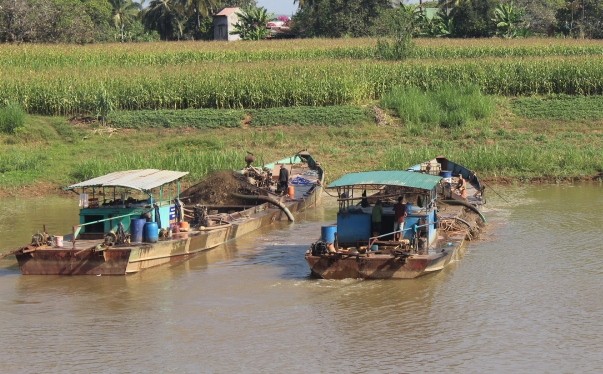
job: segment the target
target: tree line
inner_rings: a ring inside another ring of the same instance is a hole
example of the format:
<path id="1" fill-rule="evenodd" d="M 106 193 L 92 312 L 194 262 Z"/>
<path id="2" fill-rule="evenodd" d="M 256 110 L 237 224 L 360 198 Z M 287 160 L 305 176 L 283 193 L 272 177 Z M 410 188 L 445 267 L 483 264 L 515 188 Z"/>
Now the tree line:
<path id="1" fill-rule="evenodd" d="M 288 0 L 298 4 L 298 9 L 289 24 L 288 37 L 354 37 L 400 35 L 435 37 L 521 37 L 537 35 L 590 38 L 603 38 L 603 1 L 597 0 L 448 0 L 426 1 L 410 4 L 406 1 L 378 0 Z M 240 21 L 235 30 L 246 39 L 256 39 L 270 36 L 265 30 L 265 22 L 274 17 L 258 6 L 256 0 L 152 0 L 145 6 L 133 0 L 0 0 L 0 43 L 64 43 L 129 42 L 163 40 L 211 40 L 213 36 L 213 16 L 224 7 L 241 7 Z"/>
<path id="2" fill-rule="evenodd" d="M 212 39 L 212 16 L 225 7 L 239 7 L 249 9 L 257 7 L 256 0 L 151 0 L 147 6 L 133 0 L 0 0 L 0 42 L 17 43 L 29 42 L 40 43 L 78 43 L 82 44 L 100 42 L 132 42 L 162 40 L 175 40 Z"/>

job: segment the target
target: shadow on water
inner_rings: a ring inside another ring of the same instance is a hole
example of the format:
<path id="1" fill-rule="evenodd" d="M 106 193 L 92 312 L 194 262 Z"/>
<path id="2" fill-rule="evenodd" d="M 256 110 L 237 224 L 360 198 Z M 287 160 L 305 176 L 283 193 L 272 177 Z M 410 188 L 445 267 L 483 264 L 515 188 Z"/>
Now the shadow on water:
<path id="1" fill-rule="evenodd" d="M 16 275 L 20 275 L 21 273 L 15 258 L 14 257 L 13 255 L 2 260 L 0 260 L 0 277 L 11 276 Z"/>

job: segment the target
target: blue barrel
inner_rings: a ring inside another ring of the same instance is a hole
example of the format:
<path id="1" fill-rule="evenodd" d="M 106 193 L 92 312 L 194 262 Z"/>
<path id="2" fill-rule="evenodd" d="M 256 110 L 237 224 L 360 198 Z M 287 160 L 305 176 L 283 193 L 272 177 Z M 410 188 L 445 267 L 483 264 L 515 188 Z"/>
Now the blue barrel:
<path id="1" fill-rule="evenodd" d="M 158 240 L 158 226 L 156 222 L 146 222 L 144 225 L 143 234 L 144 238 L 144 242 L 153 243 L 157 242 Z"/>
<path id="2" fill-rule="evenodd" d="M 337 215 L 337 224 L 338 228 L 337 233 L 337 239 L 339 244 L 349 245 L 354 244 L 359 241 L 367 241 L 371 236 L 371 214 L 356 214 L 342 213 Z"/>
<path id="3" fill-rule="evenodd" d="M 444 178 L 451 178 L 452 176 L 452 171 L 444 170 L 443 169 L 440 173 L 440 176 Z"/>
<path id="4" fill-rule="evenodd" d="M 144 226 L 146 222 L 146 219 L 142 218 L 138 218 L 140 219 L 132 219 L 130 224 L 131 242 L 136 242 L 134 243 L 142 242 L 143 240 L 143 232 Z"/>
<path id="5" fill-rule="evenodd" d="M 335 225 L 330 225 L 328 226 L 322 226 L 321 229 L 321 240 L 327 243 L 334 243 L 335 241 L 335 235 L 337 231 L 337 226 Z"/>

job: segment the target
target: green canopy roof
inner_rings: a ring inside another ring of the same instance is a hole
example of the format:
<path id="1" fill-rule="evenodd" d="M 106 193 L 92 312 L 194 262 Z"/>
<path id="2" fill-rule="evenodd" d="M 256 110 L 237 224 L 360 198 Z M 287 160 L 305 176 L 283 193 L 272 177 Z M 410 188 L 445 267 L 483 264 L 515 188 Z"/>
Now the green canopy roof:
<path id="1" fill-rule="evenodd" d="M 440 181 L 442 177 L 411 171 L 371 171 L 369 172 L 362 172 L 346 174 L 332 183 L 327 187 L 331 188 L 349 186 L 365 186 L 369 185 L 380 186 L 384 185 L 408 187 L 429 190 L 433 189 Z"/>

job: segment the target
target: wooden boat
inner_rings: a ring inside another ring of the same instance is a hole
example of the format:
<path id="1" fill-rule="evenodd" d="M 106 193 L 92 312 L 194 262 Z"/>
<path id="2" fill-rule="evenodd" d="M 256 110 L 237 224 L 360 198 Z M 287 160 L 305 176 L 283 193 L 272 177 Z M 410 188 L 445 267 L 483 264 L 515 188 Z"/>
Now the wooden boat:
<path id="1" fill-rule="evenodd" d="M 460 193 L 452 191 L 449 185 L 453 185 L 455 180 L 448 180 L 448 172 L 443 176 L 431 166 L 423 169 L 420 164 L 417 170 L 360 172 L 348 174 L 331 183 L 328 188 L 337 190 L 339 205 L 336 224 L 322 227 L 320 240 L 312 244 L 305 257 L 313 276 L 328 279 L 361 278 L 366 279 L 413 278 L 443 269 L 448 264 L 462 255 L 467 241 L 476 236 L 485 220 L 478 208 L 482 194 L 472 190 L 475 205 L 463 199 Z M 407 214 L 400 232 L 400 238 L 395 238 L 393 204 L 399 197 L 403 197 Z M 373 232 L 371 216 L 377 200 L 382 203 L 383 211 L 380 232 Z M 367 196 L 367 190 L 372 192 Z"/>
<path id="2" fill-rule="evenodd" d="M 282 219 L 293 220 L 296 213 L 319 204 L 322 190 L 323 171 L 308 152 L 301 152 L 297 154 L 259 168 L 251 165 L 251 160 L 246 168 L 234 174 L 248 192 L 234 191 L 220 191 L 226 195 L 235 196 L 246 203 L 237 205 L 229 204 L 210 205 L 194 200 L 194 196 L 181 196 L 180 185 L 181 179 L 189 173 L 184 172 L 150 169 L 115 172 L 72 185 L 65 189 L 80 193 L 80 219 L 70 235 L 54 236 L 44 232 L 34 235 L 30 244 L 19 249 L 15 254 L 22 274 L 87 275 L 123 275 L 156 266 L 185 259 L 201 251 L 209 249 Z M 284 194 L 275 185 L 275 178 L 281 166 L 289 171 L 292 184 Z M 199 187 L 188 190 L 199 192 Z"/>

